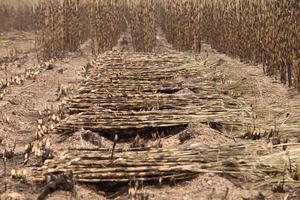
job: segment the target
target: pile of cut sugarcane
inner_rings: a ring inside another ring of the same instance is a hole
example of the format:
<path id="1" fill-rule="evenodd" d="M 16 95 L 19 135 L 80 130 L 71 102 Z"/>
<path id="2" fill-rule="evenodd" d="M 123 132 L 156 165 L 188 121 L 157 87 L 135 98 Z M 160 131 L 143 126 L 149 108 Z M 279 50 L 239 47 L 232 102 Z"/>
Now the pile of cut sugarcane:
<path id="1" fill-rule="evenodd" d="M 100 55 L 86 67 L 86 78 L 82 83 L 80 88 L 71 96 L 64 100 L 64 107 L 69 116 L 56 127 L 56 132 L 61 133 L 69 133 L 81 129 L 91 130 L 96 132 L 103 133 L 111 132 L 111 134 L 129 133 L 140 132 L 142 129 L 143 134 L 151 134 L 151 129 L 156 131 L 159 128 L 172 128 L 180 126 L 185 126 L 192 122 L 208 123 L 213 122 L 217 122 L 241 130 L 246 131 L 246 127 L 251 127 L 251 110 L 242 101 L 232 99 L 223 95 L 217 90 L 216 83 L 213 78 L 219 74 L 213 71 L 215 65 L 217 65 L 217 61 L 207 60 L 198 60 L 191 54 L 174 52 L 165 54 L 143 53 L 108 52 Z M 182 94 L 181 91 L 188 91 Z"/>
<path id="2" fill-rule="evenodd" d="M 280 146 L 271 146 L 261 142 L 256 143 L 236 144 L 220 145 L 201 147 L 196 144 L 186 147 L 172 149 L 156 148 L 108 149 L 101 148 L 93 149 L 70 149 L 60 157 L 46 161 L 43 167 L 37 168 L 33 168 L 33 176 L 35 181 L 44 181 L 48 175 L 66 173 L 71 171 L 76 181 L 93 183 L 97 182 L 118 183 L 122 183 L 132 181 L 173 181 L 190 178 L 202 173 L 209 172 L 225 174 L 230 174 L 237 177 L 242 178 L 250 183 L 255 183 L 255 187 L 278 183 L 284 179 L 286 183 L 296 184 L 300 187 L 300 182 L 295 178 L 300 176 L 300 151 L 299 144 L 294 144 L 295 147 L 288 151 L 281 151 Z"/>
<path id="3" fill-rule="evenodd" d="M 109 52 L 101 55 L 86 68 L 86 78 L 82 83 L 80 88 L 71 96 L 64 99 L 64 108 L 68 116 L 55 127 L 56 132 L 62 134 L 70 133 L 80 129 L 90 130 L 104 135 L 117 136 L 149 136 L 158 131 L 166 131 L 177 127 L 183 128 L 190 123 L 195 122 L 203 123 L 216 122 L 228 126 L 240 133 L 255 130 L 252 126 L 253 114 L 253 107 L 248 106 L 240 99 L 233 99 L 225 95 L 223 91 L 218 91 L 218 87 L 214 81 L 215 76 L 211 72 L 216 63 L 210 60 L 196 61 L 192 55 L 177 53 L 162 54 L 158 55 L 150 53 L 127 53 Z M 258 187 L 282 182 L 300 185 L 296 178 L 300 176 L 300 144 L 284 144 L 276 146 L 262 142 L 208 146 L 200 146 L 195 144 L 178 148 L 156 148 L 150 147 L 128 148 L 115 148 L 116 140 L 112 148 L 85 148 L 69 149 L 62 155 L 46 161 L 42 167 L 32 167 L 32 178 L 37 181 L 47 180 L 47 176 L 71 172 L 77 182 L 100 183 L 126 183 L 132 181 L 156 181 L 161 182 L 165 180 L 172 181 L 191 178 L 205 172 L 228 174 L 242 178 L 247 182 L 254 183 Z M 255 128 L 263 127 L 255 123 Z"/>

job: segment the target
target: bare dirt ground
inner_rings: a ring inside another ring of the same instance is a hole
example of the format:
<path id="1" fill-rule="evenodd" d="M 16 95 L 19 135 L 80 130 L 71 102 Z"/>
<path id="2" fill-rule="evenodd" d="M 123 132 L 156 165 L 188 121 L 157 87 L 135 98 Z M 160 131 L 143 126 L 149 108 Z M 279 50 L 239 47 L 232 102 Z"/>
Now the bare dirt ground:
<path id="1" fill-rule="evenodd" d="M 7 161 L 5 168 L 0 162 L 0 199 L 36 199 L 41 188 L 19 181 L 11 179 L 9 174 L 12 169 L 17 169 L 23 166 L 22 154 L 26 145 L 34 140 L 38 124 L 39 112 L 48 109 L 57 111 L 61 102 L 58 98 L 57 91 L 61 85 L 75 87 L 82 79 L 83 66 L 87 64 L 92 58 L 88 42 L 82 45 L 80 51 L 67 55 L 65 59 L 53 61 L 53 69 L 43 68 L 40 74 L 38 74 L 35 80 L 26 80 L 20 85 L 12 85 L 8 87 L 8 92 L 0 102 L 0 150 L 16 145 L 15 153 L 17 156 Z M 299 107 L 300 93 L 279 83 L 273 78 L 264 76 L 262 67 L 242 63 L 225 55 L 216 52 L 207 45 L 203 45 L 203 51 L 199 56 L 220 60 L 219 70 L 223 72 L 224 87 L 236 86 L 238 84 L 238 89 L 234 90 L 230 95 L 244 98 L 249 102 L 259 106 L 276 106 L 289 109 L 294 116 L 299 116 Z M 165 184 L 161 186 L 145 185 L 139 193 L 141 199 L 204 199 L 299 199 L 295 191 L 288 188 L 284 193 L 275 193 L 269 188 L 258 190 L 252 190 L 238 181 L 234 181 L 228 177 L 208 173 L 191 180 L 172 184 Z M 32 33 L 7 33 L 0 36 L 1 42 L 0 53 L 13 46 L 20 52 L 15 60 L 6 64 L 5 68 L 1 64 L 0 71 L 0 81 L 23 73 L 37 63 L 33 49 L 34 41 Z M 235 140 L 226 134 L 213 129 L 205 124 L 191 124 L 185 131 L 193 132 L 194 137 L 182 144 L 178 135 L 163 138 L 162 142 L 165 147 L 177 146 L 197 143 L 201 145 L 231 143 Z M 117 188 L 116 192 L 105 192 L 95 185 L 88 185 L 76 184 L 75 188 L 76 194 L 63 191 L 57 191 L 50 195 L 48 199 L 129 199 L 127 186 Z M 58 152 L 72 146 L 88 144 L 93 145 L 88 141 L 83 141 L 79 132 L 63 141 L 57 135 L 49 136 L 53 149 Z M 133 51 L 130 39 L 130 35 L 127 33 L 121 37 L 114 50 Z M 156 52 L 174 51 L 166 41 L 162 33 L 158 31 Z M 274 112 L 262 118 L 267 122 L 274 120 Z M 112 142 L 104 139 L 103 144 L 110 147 Z M 8 53 L 3 53 L 0 57 L 5 57 Z"/>

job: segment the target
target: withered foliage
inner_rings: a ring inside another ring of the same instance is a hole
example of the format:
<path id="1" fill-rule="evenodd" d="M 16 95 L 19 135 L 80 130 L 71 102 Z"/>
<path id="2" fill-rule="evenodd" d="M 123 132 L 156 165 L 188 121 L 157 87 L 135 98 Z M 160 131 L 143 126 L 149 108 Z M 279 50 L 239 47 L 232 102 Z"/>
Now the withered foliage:
<path id="1" fill-rule="evenodd" d="M 216 0 L 212 1 L 208 0 L 197 1 L 193 0 L 166 0 L 162 6 L 164 11 L 163 26 L 167 36 L 168 41 L 174 45 L 178 50 L 187 50 L 196 46 L 200 39 L 212 45 L 212 47 L 223 53 L 239 58 L 243 61 L 247 62 L 264 64 L 264 69 L 266 74 L 278 77 L 282 82 L 291 86 L 300 87 L 300 6 L 299 1 L 295 0 Z"/>
<path id="2" fill-rule="evenodd" d="M 34 19 L 35 13 L 35 9 L 33 5 L 26 4 L 17 6 L 13 6 L 8 4 L 0 3 L 0 32 L 17 30 L 18 31 L 29 31 L 34 29 L 35 28 Z"/>

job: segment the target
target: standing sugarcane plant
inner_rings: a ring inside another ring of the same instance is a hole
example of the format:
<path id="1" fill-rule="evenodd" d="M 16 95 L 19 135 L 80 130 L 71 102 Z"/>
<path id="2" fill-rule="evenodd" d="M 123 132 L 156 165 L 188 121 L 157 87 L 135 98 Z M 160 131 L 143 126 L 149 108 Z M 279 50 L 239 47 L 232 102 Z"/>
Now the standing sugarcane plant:
<path id="1" fill-rule="evenodd" d="M 266 74 L 276 76 L 282 83 L 299 88 L 300 72 L 300 49 L 299 45 L 300 31 L 300 25 L 299 18 L 300 14 L 299 3 L 297 0 L 261 0 L 257 1 L 249 0 L 216 0 L 212 1 L 208 0 L 197 1 L 193 0 L 164 0 L 161 7 L 164 13 L 162 18 L 164 31 L 169 42 L 178 50 L 188 50 L 193 49 L 193 40 L 203 40 L 219 51 L 238 58 L 245 62 L 258 63 L 263 63 Z"/>
<path id="2" fill-rule="evenodd" d="M 156 6 L 155 1 L 151 0 L 130 0 L 128 3 L 129 7 L 128 20 L 130 32 L 132 36 L 134 49 L 139 52 L 143 52 L 152 51 L 156 44 L 156 20 L 155 15 L 156 17 L 155 10 Z"/>

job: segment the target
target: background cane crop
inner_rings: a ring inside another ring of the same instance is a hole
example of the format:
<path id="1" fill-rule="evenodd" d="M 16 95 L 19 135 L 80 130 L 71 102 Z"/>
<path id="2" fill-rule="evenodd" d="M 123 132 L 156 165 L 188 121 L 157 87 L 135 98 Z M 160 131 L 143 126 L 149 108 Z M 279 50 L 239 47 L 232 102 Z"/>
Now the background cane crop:
<path id="1" fill-rule="evenodd" d="M 158 26 L 162 28 L 168 41 L 179 50 L 192 50 L 199 51 L 201 47 L 201 41 L 208 43 L 214 48 L 219 51 L 240 59 L 245 62 L 263 64 L 265 73 L 276 77 L 284 84 L 300 88 L 300 5 L 298 0 L 216 0 L 212 1 L 204 0 L 167 0 L 161 1 L 131 0 L 125 1 L 115 0 L 111 1 L 103 0 L 87 0 L 83 1 L 73 0 L 45 0 L 23 3 L 19 6 L 15 6 L 12 0 L 3 2 L 0 8 L 0 31 L 9 30 L 31 30 L 36 29 L 36 41 L 39 58 L 45 60 L 63 55 L 63 53 L 77 50 L 81 42 L 91 39 L 93 52 L 95 55 L 106 50 L 112 49 L 118 37 L 128 28 L 132 36 L 134 49 L 138 51 L 152 51 L 156 43 L 156 30 Z"/>

